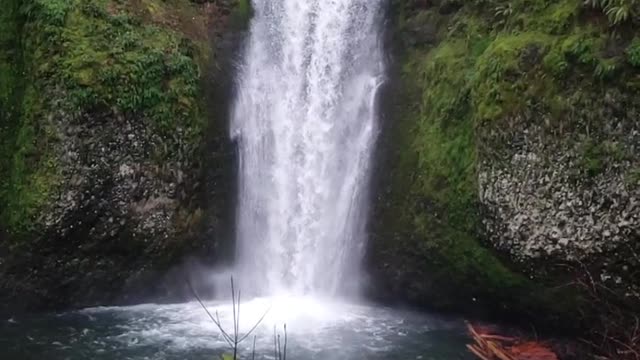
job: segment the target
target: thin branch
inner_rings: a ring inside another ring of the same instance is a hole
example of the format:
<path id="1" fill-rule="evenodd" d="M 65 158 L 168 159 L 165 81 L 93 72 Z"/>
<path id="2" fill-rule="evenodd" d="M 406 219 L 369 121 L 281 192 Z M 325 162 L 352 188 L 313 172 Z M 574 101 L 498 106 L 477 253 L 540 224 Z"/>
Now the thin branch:
<path id="1" fill-rule="evenodd" d="M 226 341 L 231 345 L 231 339 L 228 335 L 224 330 L 220 323 L 219 318 L 216 320 L 204 304 L 203 302 L 193 287 L 189 279 L 187 279 L 187 283 L 192 293 L 197 300 L 200 305 L 205 311 L 206 313 L 212 321 L 218 328 L 221 332 Z M 217 311 L 216 314 L 217 316 Z"/>
<path id="2" fill-rule="evenodd" d="M 286 360 L 287 346 L 287 327 L 285 323 L 284 325 L 284 345 L 283 356 L 283 360 Z"/>
<path id="3" fill-rule="evenodd" d="M 281 345 L 280 340 L 280 336 L 278 333 L 277 337 L 278 351 L 278 360 L 282 360 Z"/>
<path id="4" fill-rule="evenodd" d="M 233 339 L 224 329 L 221 325 L 219 325 L 219 328 L 220 330 L 227 340 L 227 341 L 232 348 L 233 346 Z M 218 311 L 216 311 L 217 324 L 220 324 L 221 324 Z"/>
<path id="5" fill-rule="evenodd" d="M 252 356 L 252 360 L 255 360 L 256 348 L 256 336 L 254 336 L 253 339 Z"/>
<path id="6" fill-rule="evenodd" d="M 270 305 L 269 307 L 258 321 L 244 336 L 240 338 L 239 342 L 241 343 L 243 341 L 254 332 L 257 327 L 261 324 L 268 313 L 271 309 L 273 305 Z"/>
<path id="7" fill-rule="evenodd" d="M 276 327 L 274 324 L 273 332 L 274 350 L 274 358 L 275 360 L 279 360 L 278 357 L 277 339 L 276 338 Z"/>
<path id="8" fill-rule="evenodd" d="M 233 349 L 233 360 L 237 360 L 238 335 L 238 328 L 237 323 L 238 325 L 236 314 L 235 288 L 234 285 L 233 277 L 231 277 L 231 287 L 232 297 L 233 319 L 233 327 L 234 331 L 233 344 L 234 344 Z"/>
<path id="9" fill-rule="evenodd" d="M 241 295 L 241 291 L 239 288 L 238 293 L 238 297 L 237 316 L 237 320 L 236 333 L 239 334 L 240 328 L 240 311 Z"/>

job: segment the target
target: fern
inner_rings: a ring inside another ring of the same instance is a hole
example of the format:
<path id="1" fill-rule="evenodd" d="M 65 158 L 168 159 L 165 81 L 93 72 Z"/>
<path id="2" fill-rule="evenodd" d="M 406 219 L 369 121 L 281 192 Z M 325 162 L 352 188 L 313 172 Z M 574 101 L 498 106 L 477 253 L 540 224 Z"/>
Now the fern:
<path id="1" fill-rule="evenodd" d="M 585 0 L 584 2 L 585 6 L 601 10 L 607 17 L 612 25 L 618 25 L 633 20 L 639 14 L 640 0 Z"/>
<path id="2" fill-rule="evenodd" d="M 627 58 L 628 62 L 633 66 L 636 67 L 640 67 L 640 38 L 637 37 L 633 39 L 633 40 L 626 50 Z"/>

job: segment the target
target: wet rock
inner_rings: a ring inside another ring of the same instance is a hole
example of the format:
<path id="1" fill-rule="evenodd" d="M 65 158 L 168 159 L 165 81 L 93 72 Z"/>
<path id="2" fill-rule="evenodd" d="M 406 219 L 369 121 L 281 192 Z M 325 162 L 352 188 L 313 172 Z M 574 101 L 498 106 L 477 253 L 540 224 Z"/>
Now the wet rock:
<path id="1" fill-rule="evenodd" d="M 487 211 L 488 216 L 483 221 L 487 235 L 496 248 L 510 255 L 514 260 L 523 264 L 535 259 L 551 264 L 563 262 L 578 262 L 586 264 L 599 264 L 603 258 L 608 260 L 603 270 L 606 274 L 603 281 L 619 278 L 615 283 L 630 291 L 639 285 L 622 274 L 613 264 L 623 264 L 629 269 L 631 256 L 638 248 L 638 240 L 640 209 L 636 206 L 640 188 L 626 181 L 628 174 L 640 165 L 640 159 L 622 160 L 612 157 L 607 159 L 605 169 L 596 175 L 587 175 L 581 167 L 583 154 L 579 151 L 584 145 L 570 141 L 561 141 L 540 135 L 545 131 L 534 121 L 524 118 L 515 120 L 514 135 L 521 139 L 521 145 L 512 153 L 508 164 L 487 160 L 481 162 L 478 175 L 480 200 Z M 636 135 L 637 129 L 617 130 L 623 127 L 622 120 L 611 120 L 600 136 L 620 148 L 633 149 L 640 145 L 640 137 Z M 575 181 L 573 173 L 581 173 L 579 181 Z M 629 251 L 618 252 L 621 248 Z"/>
<path id="2" fill-rule="evenodd" d="M 92 305 L 112 301 L 120 292 L 126 280 L 146 267 L 152 268 L 161 263 L 176 262 L 187 247 L 181 244 L 190 230 L 180 223 L 178 213 L 188 213 L 196 211 L 194 199 L 200 193 L 196 185 L 201 174 L 193 150 L 183 150 L 164 155 L 161 167 L 151 154 L 158 155 L 164 146 L 156 137 L 149 136 L 155 127 L 148 119 L 109 112 L 74 115 L 60 113 L 52 119 L 61 137 L 56 150 L 62 185 L 55 200 L 33 225 L 37 231 L 34 236 L 17 255 L 29 253 L 34 260 L 8 256 L 0 271 L 0 289 L 13 288 L 20 282 L 22 288 L 0 296 L 0 305 L 13 295 L 29 297 L 21 306 L 28 308 L 51 308 Z M 177 138 L 178 148 L 189 142 L 183 138 Z M 178 185 L 185 195 L 179 200 L 176 195 Z"/>

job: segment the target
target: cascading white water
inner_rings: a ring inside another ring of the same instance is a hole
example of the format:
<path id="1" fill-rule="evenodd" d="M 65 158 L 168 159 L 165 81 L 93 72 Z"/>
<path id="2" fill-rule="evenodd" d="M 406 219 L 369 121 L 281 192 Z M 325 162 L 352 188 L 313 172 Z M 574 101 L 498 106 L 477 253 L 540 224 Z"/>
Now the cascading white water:
<path id="1" fill-rule="evenodd" d="M 384 65 L 380 35 L 382 0 L 253 0 L 254 14 L 232 115 L 231 136 L 237 140 L 239 148 L 239 191 L 237 221 L 237 272 L 244 291 L 248 290 L 268 295 L 284 292 L 334 294 L 355 283 L 364 245 L 368 186 L 372 150 L 377 133 L 375 98 L 383 79 Z"/>

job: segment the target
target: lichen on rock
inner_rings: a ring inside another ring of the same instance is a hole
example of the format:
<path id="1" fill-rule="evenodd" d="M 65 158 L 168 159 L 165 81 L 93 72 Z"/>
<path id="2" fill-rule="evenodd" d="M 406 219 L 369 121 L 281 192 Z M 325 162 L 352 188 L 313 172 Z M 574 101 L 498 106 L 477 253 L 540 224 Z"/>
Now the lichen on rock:
<path id="1" fill-rule="evenodd" d="M 11 102 L 14 109 L 1 114 L 12 122 L 1 133 L 3 176 L 0 195 L 3 206 L 0 210 L 0 284 L 2 305 L 35 309 L 87 305 L 116 301 L 123 292 L 150 285 L 148 280 L 177 262 L 191 251 L 210 246 L 199 241 L 198 232 L 202 225 L 205 203 L 201 198 L 206 180 L 202 160 L 207 143 L 217 142 L 220 150 L 227 134 L 219 133 L 208 139 L 203 136 L 210 126 L 221 130 L 224 126 L 210 123 L 204 105 L 206 88 L 216 66 L 216 43 L 224 30 L 233 3 L 218 2 L 199 5 L 181 0 L 160 1 L 148 0 L 125 2 L 114 0 L 30 0 L 12 3 L 14 11 L 0 17 L 1 25 L 12 24 L 17 41 L 0 43 L 21 61 L 8 63 L 22 70 L 9 79 L 15 82 L 2 89 L 3 104 Z M 210 166 L 227 166 L 221 153 Z M 23 303 L 10 305 L 14 297 L 24 298 Z M 2 57 L 0 63 L 4 70 L 8 60 Z"/>
<path id="2" fill-rule="evenodd" d="M 382 142 L 385 161 L 380 167 L 384 173 L 375 205 L 369 266 L 377 278 L 377 293 L 437 308 L 513 317 L 542 326 L 583 328 L 601 314 L 582 280 L 591 278 L 612 291 L 612 301 L 637 309 L 640 248 L 637 169 L 640 161 L 638 154 L 638 73 L 635 63 L 637 27 L 633 21 L 613 24 L 602 12 L 579 1 L 514 1 L 489 0 L 465 1 L 393 1 L 392 11 L 397 64 L 391 104 L 386 110 L 389 121 Z"/>

